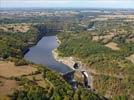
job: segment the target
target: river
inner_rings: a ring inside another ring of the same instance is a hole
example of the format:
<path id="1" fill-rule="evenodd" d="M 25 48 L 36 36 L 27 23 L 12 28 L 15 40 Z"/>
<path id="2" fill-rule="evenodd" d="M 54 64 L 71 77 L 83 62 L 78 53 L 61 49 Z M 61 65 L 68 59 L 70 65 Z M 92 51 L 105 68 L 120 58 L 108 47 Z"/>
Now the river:
<path id="1" fill-rule="evenodd" d="M 44 36 L 35 46 L 31 47 L 29 51 L 25 54 L 24 59 L 25 59 L 36 64 L 41 64 L 48 67 L 49 68 L 63 74 L 68 72 L 72 71 L 72 69 L 66 65 L 60 62 L 57 62 L 54 58 L 52 54 L 52 50 L 58 47 L 58 44 L 56 40 L 56 36 Z"/>

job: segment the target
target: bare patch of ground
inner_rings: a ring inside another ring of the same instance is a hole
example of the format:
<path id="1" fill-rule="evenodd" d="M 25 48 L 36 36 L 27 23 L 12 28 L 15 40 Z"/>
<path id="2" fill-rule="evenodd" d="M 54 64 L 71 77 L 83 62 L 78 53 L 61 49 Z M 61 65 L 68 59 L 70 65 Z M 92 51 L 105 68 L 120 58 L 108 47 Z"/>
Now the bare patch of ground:
<path id="1" fill-rule="evenodd" d="M 123 21 L 133 21 L 134 19 L 134 15 L 130 15 L 118 14 L 112 15 L 114 14 L 110 15 L 100 15 L 96 18 L 95 18 L 90 21 L 103 21 L 111 19 L 123 18 L 127 18 L 128 19 Z"/>
<path id="2" fill-rule="evenodd" d="M 14 80 L 9 80 L 2 78 L 0 78 L 0 100 L 8 100 L 8 99 L 7 95 L 12 94 L 13 90 L 18 87 L 18 85 L 16 81 Z"/>
<path id="3" fill-rule="evenodd" d="M 134 54 L 132 54 L 132 55 L 126 58 L 126 59 L 130 60 L 134 65 Z"/>
<path id="4" fill-rule="evenodd" d="M 0 76 L 6 77 L 10 78 L 8 77 L 17 77 L 23 75 L 27 75 L 35 72 L 36 70 L 37 72 L 37 69 L 29 65 L 21 66 L 15 66 L 13 62 L 10 62 L 0 61 Z"/>
<path id="5" fill-rule="evenodd" d="M 113 18 L 132 18 L 130 19 L 134 18 L 134 15 L 125 15 L 121 14 L 123 15 L 119 14 L 115 14 L 117 15 L 100 15 L 97 17 L 106 18 L 110 18 L 108 19 Z"/>
<path id="6" fill-rule="evenodd" d="M 111 48 L 113 50 L 119 50 L 121 49 L 117 46 L 119 45 L 113 42 L 110 42 L 108 43 L 104 46 Z"/>
<path id="7" fill-rule="evenodd" d="M 95 35 L 97 36 L 92 36 L 92 40 L 94 41 L 98 41 L 103 39 L 103 40 L 107 41 L 112 40 L 112 38 L 116 35 L 114 33 L 110 33 L 108 34 L 103 36 L 99 36 Z"/>
<path id="8" fill-rule="evenodd" d="M 127 43 L 134 43 L 134 34 L 131 34 L 131 36 L 130 34 L 126 40 Z"/>

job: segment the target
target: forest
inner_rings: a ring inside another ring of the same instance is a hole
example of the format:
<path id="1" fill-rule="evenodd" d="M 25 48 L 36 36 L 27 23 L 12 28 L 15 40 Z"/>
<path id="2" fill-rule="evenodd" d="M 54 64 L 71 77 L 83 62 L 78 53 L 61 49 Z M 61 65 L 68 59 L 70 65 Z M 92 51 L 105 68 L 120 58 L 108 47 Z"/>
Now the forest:
<path id="1" fill-rule="evenodd" d="M 133 76 L 134 68 L 134 64 L 130 61 L 125 58 L 133 54 L 134 54 L 134 43 L 130 41 L 131 42 L 126 41 L 128 40 L 130 35 L 133 36 L 134 29 L 133 24 L 132 22 L 126 22 L 115 20 L 107 20 L 109 21 L 94 22 L 96 29 L 88 32 L 83 30 L 79 31 L 80 32 L 74 31 L 69 33 L 67 32 L 62 32 L 58 34 L 58 38 L 61 42 L 60 46 L 58 47 L 59 55 L 59 56 L 64 57 L 68 57 L 72 56 L 80 59 L 85 66 L 86 66 L 87 70 L 94 70 L 94 73 L 92 73 L 94 78 L 94 83 L 93 81 L 94 87 L 99 93 L 103 95 L 109 94 L 112 98 L 121 95 L 119 96 L 124 96 L 127 98 L 132 99 L 133 91 L 134 90 L 133 83 L 134 79 Z M 120 50 L 112 50 L 104 45 L 110 42 L 114 42 L 117 43 Z M 94 36 L 99 37 L 98 40 L 93 41 Z M 114 33 L 114 35 L 109 35 L 109 33 Z"/>

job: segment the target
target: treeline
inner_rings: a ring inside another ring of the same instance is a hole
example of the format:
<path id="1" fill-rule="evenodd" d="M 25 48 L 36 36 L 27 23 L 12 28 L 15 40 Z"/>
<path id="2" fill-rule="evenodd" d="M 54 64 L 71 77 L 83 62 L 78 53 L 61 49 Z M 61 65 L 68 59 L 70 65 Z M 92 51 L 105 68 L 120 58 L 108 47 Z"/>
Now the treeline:
<path id="1" fill-rule="evenodd" d="M 45 16 L 35 16 L 33 17 L 23 17 L 11 18 L 13 17 L 9 18 L 0 18 L 0 22 L 1 26 L 3 24 L 8 24 L 23 23 L 34 23 L 38 24 L 36 23 L 41 24 L 39 23 L 46 24 L 44 25 L 48 28 L 47 29 L 49 28 L 54 29 L 64 30 L 63 29 L 65 30 L 70 28 L 71 27 L 69 26 L 77 22 L 75 21 L 76 17 L 74 15 L 73 17 L 69 16 L 63 16 L 65 17 L 61 16 L 47 16 L 49 17 Z"/>

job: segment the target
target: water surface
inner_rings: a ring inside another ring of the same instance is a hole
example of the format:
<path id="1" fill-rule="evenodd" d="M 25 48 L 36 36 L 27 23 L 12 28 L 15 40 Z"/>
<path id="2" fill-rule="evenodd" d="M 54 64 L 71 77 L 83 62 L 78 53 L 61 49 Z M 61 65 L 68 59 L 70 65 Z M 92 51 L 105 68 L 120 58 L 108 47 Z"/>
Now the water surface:
<path id="1" fill-rule="evenodd" d="M 65 73 L 70 71 L 73 70 L 66 65 L 62 63 L 56 61 L 53 56 L 52 54 L 52 50 L 58 47 L 58 44 L 56 40 L 56 36 L 46 36 L 44 37 L 37 43 L 38 44 L 30 48 L 29 52 L 25 54 L 24 59 L 25 59 L 32 62 L 37 64 L 41 64 L 49 67 L 49 68 L 58 72 Z"/>

